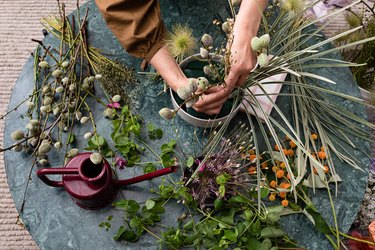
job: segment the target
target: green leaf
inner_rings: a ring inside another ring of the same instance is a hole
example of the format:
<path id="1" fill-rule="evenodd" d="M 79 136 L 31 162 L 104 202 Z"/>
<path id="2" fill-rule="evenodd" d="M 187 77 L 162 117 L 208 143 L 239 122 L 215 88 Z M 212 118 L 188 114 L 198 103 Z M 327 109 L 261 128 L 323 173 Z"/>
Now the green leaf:
<path id="1" fill-rule="evenodd" d="M 188 168 L 192 167 L 194 163 L 194 159 L 191 155 L 188 159 L 186 164 Z"/>
<path id="2" fill-rule="evenodd" d="M 257 250 L 261 249 L 261 243 L 256 239 L 258 238 L 252 237 L 248 237 L 246 243 L 247 249 L 250 250 Z"/>
<path id="3" fill-rule="evenodd" d="M 281 213 L 284 208 L 283 206 L 273 206 L 271 207 L 267 207 L 267 211 L 270 213 L 277 213 L 275 214 Z"/>
<path id="4" fill-rule="evenodd" d="M 91 143 L 92 141 L 92 144 L 98 147 L 100 147 L 104 145 L 105 143 L 105 139 L 103 137 L 96 134 L 96 135 L 93 136 L 90 140 Z"/>
<path id="5" fill-rule="evenodd" d="M 163 136 L 163 130 L 159 128 L 155 130 L 154 133 L 156 137 L 156 138 L 161 139 Z"/>
<path id="6" fill-rule="evenodd" d="M 76 137 L 75 134 L 71 133 L 68 135 L 67 143 L 70 144 L 71 144 L 75 141 Z"/>
<path id="7" fill-rule="evenodd" d="M 124 114 L 124 115 L 129 113 L 129 107 L 126 105 L 125 104 L 122 108 L 121 113 Z"/>
<path id="8" fill-rule="evenodd" d="M 233 242 L 237 242 L 237 237 L 236 233 L 230 230 L 224 230 L 224 237 L 223 235 L 222 239 L 227 239 Z"/>
<path id="9" fill-rule="evenodd" d="M 144 169 L 144 172 L 145 174 L 150 173 L 156 171 L 156 167 L 152 164 L 150 163 L 146 165 Z"/>
<path id="10" fill-rule="evenodd" d="M 120 226 L 117 232 L 114 236 L 113 239 L 117 241 L 120 240 L 120 239 L 125 232 L 126 230 L 125 226 Z"/>
<path id="11" fill-rule="evenodd" d="M 176 141 L 175 140 L 171 140 L 168 142 L 168 146 L 172 148 L 174 148 L 176 144 Z"/>
<path id="12" fill-rule="evenodd" d="M 316 225 L 314 225 L 316 229 L 325 234 L 327 234 L 331 233 L 330 227 L 328 225 L 324 219 L 321 215 L 321 214 L 315 211 L 311 208 L 310 207 L 306 207 L 305 211 L 309 213 L 313 219 L 315 223 L 314 224 Z"/>
<path id="13" fill-rule="evenodd" d="M 129 224 L 132 228 L 136 228 L 140 226 L 141 226 L 141 222 L 137 216 L 133 217 L 130 221 Z"/>
<path id="14" fill-rule="evenodd" d="M 269 189 L 265 188 L 261 188 L 261 197 L 262 199 L 266 198 L 269 194 L 270 190 L 269 192 Z"/>
<path id="15" fill-rule="evenodd" d="M 214 202 L 214 206 L 216 209 L 222 207 L 222 206 L 224 203 L 224 201 L 222 199 L 218 198 L 216 198 Z"/>
<path id="16" fill-rule="evenodd" d="M 184 227 L 183 225 L 184 230 L 188 230 L 193 228 L 194 222 L 194 220 L 192 219 L 190 220 L 184 224 Z"/>
<path id="17" fill-rule="evenodd" d="M 263 228 L 261 231 L 261 236 L 264 238 L 268 238 L 281 237 L 285 234 L 284 233 L 281 229 L 275 227 L 271 227 L 270 226 Z"/>
<path id="18" fill-rule="evenodd" d="M 237 203 L 247 204 L 248 202 L 248 201 L 244 196 L 240 195 L 238 195 L 231 197 L 228 201 L 228 202 Z"/>
<path id="19" fill-rule="evenodd" d="M 152 209 L 155 205 L 156 204 L 154 200 L 147 200 L 145 203 L 146 207 L 148 210 Z"/>
<path id="20" fill-rule="evenodd" d="M 221 217 L 221 221 L 225 223 L 230 225 L 234 225 L 234 216 L 237 210 L 236 208 L 232 208 L 228 211 L 225 211 Z"/>

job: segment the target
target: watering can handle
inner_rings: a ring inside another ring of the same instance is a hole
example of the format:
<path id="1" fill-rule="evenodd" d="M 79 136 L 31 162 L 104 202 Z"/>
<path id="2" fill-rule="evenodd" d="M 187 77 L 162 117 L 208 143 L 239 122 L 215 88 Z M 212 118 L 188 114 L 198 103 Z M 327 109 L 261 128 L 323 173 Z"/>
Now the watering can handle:
<path id="1" fill-rule="evenodd" d="M 78 168 L 42 168 L 44 169 L 39 169 L 37 172 L 37 176 L 46 184 L 53 187 L 62 187 L 64 186 L 62 181 L 54 181 L 48 178 L 46 175 L 53 175 L 72 174 L 78 174 Z"/>

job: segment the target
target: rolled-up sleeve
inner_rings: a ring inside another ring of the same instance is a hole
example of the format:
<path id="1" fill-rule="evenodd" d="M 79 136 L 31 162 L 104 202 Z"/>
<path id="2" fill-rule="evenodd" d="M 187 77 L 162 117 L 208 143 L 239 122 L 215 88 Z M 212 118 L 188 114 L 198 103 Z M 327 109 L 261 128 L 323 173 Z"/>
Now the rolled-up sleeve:
<path id="1" fill-rule="evenodd" d="M 165 31 L 165 27 L 161 17 L 159 1 L 157 0 L 95 0 L 96 4 L 103 16 L 108 26 L 129 54 L 150 61 L 154 55 L 163 45 L 163 39 Z"/>

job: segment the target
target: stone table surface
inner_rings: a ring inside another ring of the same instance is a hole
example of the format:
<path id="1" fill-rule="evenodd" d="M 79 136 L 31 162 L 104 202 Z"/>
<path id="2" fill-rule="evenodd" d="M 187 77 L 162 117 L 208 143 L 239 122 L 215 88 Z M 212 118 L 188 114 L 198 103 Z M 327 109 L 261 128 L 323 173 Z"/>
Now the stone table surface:
<path id="1" fill-rule="evenodd" d="M 32 169 L 31 180 L 27 181 L 32 164 L 31 160 L 27 155 L 5 152 L 6 171 L 9 184 L 17 209 L 20 210 L 24 194 L 26 189 L 26 203 L 21 216 L 30 233 L 41 249 L 156 249 L 158 245 L 155 239 L 147 233 L 137 243 L 131 244 L 113 241 L 112 236 L 121 224 L 121 212 L 109 207 L 94 211 L 84 210 L 74 204 L 64 189 L 48 187 L 35 176 L 36 169 Z M 134 105 L 134 111 L 164 130 L 163 143 L 175 137 L 175 129 L 179 131 L 178 142 L 185 148 L 193 149 L 195 144 L 190 135 L 196 129 L 177 118 L 172 123 L 159 118 L 158 111 L 163 107 L 171 105 L 168 95 L 158 96 L 163 87 L 140 76 L 139 84 L 131 88 L 130 92 Z M 198 2 L 194 4 L 189 0 L 161 0 L 164 20 L 168 28 L 177 23 L 187 23 L 194 31 L 195 37 L 199 37 L 205 32 L 209 32 L 212 27 L 208 25 L 212 22 L 215 12 L 226 18 L 225 1 L 209 1 L 203 5 Z M 334 199 L 340 227 L 344 231 L 348 230 L 356 215 L 366 187 L 367 172 L 356 171 L 345 164 L 337 164 L 338 173 L 342 173 L 343 185 L 339 185 L 339 194 Z M 121 46 L 106 26 L 94 3 L 90 1 L 81 8 L 82 14 L 88 7 L 90 11 L 88 23 L 89 35 L 89 42 L 95 47 L 102 49 L 127 65 L 139 70 L 140 60 L 127 55 Z M 294 215 L 283 218 L 283 226 L 290 236 L 309 249 L 330 249 L 329 243 L 318 233 L 313 228 L 312 224 L 302 215 Z M 339 91 L 360 97 L 359 91 L 349 69 L 345 68 L 337 69 L 327 67 L 319 70 L 319 74 L 335 78 L 338 83 L 334 88 Z M 33 87 L 33 58 L 29 58 L 15 86 L 9 107 L 13 107 L 29 95 Z M 150 188 L 158 184 L 161 179 L 156 179 L 123 188 L 116 199 L 124 198 L 144 201 L 153 195 L 148 192 Z M 20 116 L 26 109 L 22 107 L 7 117 L 4 136 L 5 146 L 11 145 L 10 133 L 17 128 L 23 130 L 27 122 Z M 177 216 L 182 212 L 182 208 L 175 204 L 168 204 L 166 208 L 166 215 L 161 219 L 165 225 L 175 225 Z M 327 196 L 319 193 L 312 198 L 325 218 L 331 221 L 329 201 Z M 361 166 L 367 167 L 369 163 L 364 153 L 369 152 L 369 144 L 364 142 L 357 138 L 351 138 L 362 147 L 352 153 L 359 161 Z M 94 115 L 97 119 L 97 126 L 100 134 L 109 137 L 110 132 L 107 128 L 110 124 L 108 120 L 100 118 L 103 110 L 98 106 Z M 345 107 L 363 117 L 367 116 L 363 108 L 348 101 L 338 100 Z M 103 221 L 109 215 L 114 215 L 115 219 L 109 232 L 99 228 L 98 224 Z M 139 174 L 135 169 L 126 169 L 119 173 L 121 179 Z M 52 167 L 59 167 L 62 160 L 61 155 L 56 154 L 50 161 Z M 279 97 L 278 102 L 283 108 L 288 108 L 290 104 L 287 97 Z M 43 43 L 56 45 L 56 40 L 47 35 Z M 149 145 L 156 150 L 160 147 L 160 142 L 151 141 Z M 85 127 L 79 127 L 77 133 L 82 135 L 85 131 Z M 85 142 L 78 141 L 76 147 L 83 148 Z M 182 173 L 178 172 L 173 174 L 176 179 Z M 240 115 L 234 119 L 244 119 Z"/>

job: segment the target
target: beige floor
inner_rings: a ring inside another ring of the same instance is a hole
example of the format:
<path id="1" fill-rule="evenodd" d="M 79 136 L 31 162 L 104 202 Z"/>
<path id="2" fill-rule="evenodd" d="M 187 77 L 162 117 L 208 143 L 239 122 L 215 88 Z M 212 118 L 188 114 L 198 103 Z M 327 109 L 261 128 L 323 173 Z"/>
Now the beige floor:
<path id="1" fill-rule="evenodd" d="M 31 51 L 35 48 L 35 43 L 30 41 L 31 38 L 42 39 L 41 25 L 39 21 L 42 16 L 57 13 L 57 2 L 53 0 L 0 0 L 0 116 L 6 112 L 8 102 L 12 89 L 23 66 L 29 56 Z M 3 155 L 0 152 L 0 250 L 25 249 L 38 249 L 38 248 L 26 229 L 16 223 L 18 214 L 15 208 L 7 183 L 4 167 Z M 344 25 L 344 18 L 340 17 L 334 24 L 327 28 L 328 35 L 334 30 L 341 29 Z M 61 0 L 61 2 L 66 2 L 66 9 L 68 13 L 76 7 L 76 1 L 72 0 Z M 3 143 L 3 134 L 4 122 L 0 119 L 0 147 Z"/>

